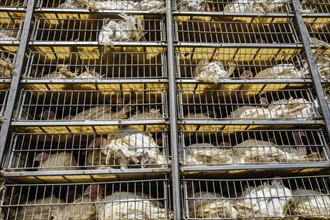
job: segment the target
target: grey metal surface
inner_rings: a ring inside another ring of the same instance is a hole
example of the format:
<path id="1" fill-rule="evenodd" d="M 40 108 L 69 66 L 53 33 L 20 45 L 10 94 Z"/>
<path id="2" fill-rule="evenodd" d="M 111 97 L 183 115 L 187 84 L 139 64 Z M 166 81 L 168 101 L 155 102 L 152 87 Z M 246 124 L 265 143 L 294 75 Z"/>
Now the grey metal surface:
<path id="1" fill-rule="evenodd" d="M 24 57 L 29 39 L 32 26 L 30 25 L 24 25 L 22 30 L 19 49 L 17 53 L 14 74 L 12 78 L 11 85 L 9 92 L 7 104 L 4 116 L 5 119 L 2 125 L 0 134 L 1 138 L 0 147 L 0 158 L 3 158 L 3 154 L 9 137 L 10 127 L 12 122 L 13 110 L 16 106 L 16 102 L 19 91 L 21 74 L 23 70 L 24 66 Z M 29 0 L 27 6 L 27 10 L 26 15 L 24 19 L 24 24 L 30 24 L 33 16 L 35 1 L 33 0 Z"/>

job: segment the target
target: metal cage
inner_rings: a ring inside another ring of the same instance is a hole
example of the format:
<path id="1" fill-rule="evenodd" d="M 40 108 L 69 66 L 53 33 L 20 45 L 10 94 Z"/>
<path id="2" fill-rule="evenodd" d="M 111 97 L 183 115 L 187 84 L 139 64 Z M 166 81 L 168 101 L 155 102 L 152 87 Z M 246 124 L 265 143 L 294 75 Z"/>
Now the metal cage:
<path id="1" fill-rule="evenodd" d="M 165 168 L 169 165 L 169 157 L 168 134 L 164 131 L 141 131 L 130 129 L 118 129 L 117 131 L 105 133 L 73 133 L 69 134 L 65 133 L 13 133 L 8 149 L 9 154 L 5 157 L 3 168 L 8 172 L 15 172 L 24 170 L 29 171 L 45 171 L 43 172 L 58 170 L 86 170 L 91 169 L 106 170 L 122 168 L 124 169 L 131 168 L 142 168 L 139 172 L 143 172 L 143 168 Z M 127 160 L 123 161 L 124 156 Z"/>
<path id="2" fill-rule="evenodd" d="M 0 43 L 15 43 L 17 44 L 20 39 L 21 32 L 23 23 L 23 18 L 19 17 L 0 17 Z"/>
<path id="3" fill-rule="evenodd" d="M 161 12 L 164 7 L 166 2 L 163 0 L 156 1 L 152 3 L 146 0 L 142 1 L 130 1 L 108 0 L 100 0 L 92 2 L 87 3 L 82 1 L 77 1 L 55 0 L 56 1 L 48 0 L 37 0 L 37 7 L 44 8 L 59 9 L 57 10 L 66 9 L 76 9 L 74 10 L 88 9 L 92 11 L 109 10 L 119 10 L 138 11 L 142 11 L 146 12 L 150 11 Z"/>
<path id="4" fill-rule="evenodd" d="M 8 51 L 3 50 L 1 51 L 0 52 L 0 79 L 2 79 L 1 83 L 7 83 L 10 78 L 12 77 L 14 66 L 15 61 L 16 53 Z"/>
<path id="5" fill-rule="evenodd" d="M 317 109 L 317 103 L 314 99 L 310 90 L 300 89 L 294 89 L 290 90 L 268 91 L 251 91 L 237 90 L 230 91 L 222 90 L 203 90 L 195 91 L 197 90 L 186 91 L 178 90 L 178 94 L 179 110 L 178 115 L 179 119 L 192 120 L 248 120 L 279 120 L 283 119 L 288 120 L 307 120 L 320 117 L 319 111 Z"/>
<path id="6" fill-rule="evenodd" d="M 301 9 L 302 9 L 304 13 L 309 14 L 311 13 L 316 14 L 326 14 L 330 13 L 330 7 L 327 1 L 328 0 L 317 0 L 310 2 L 312 1 L 306 1 L 302 0 L 301 3 Z"/>
<path id="7" fill-rule="evenodd" d="M 74 89 L 79 89 L 78 83 L 86 86 L 80 86 L 80 89 L 99 90 L 127 90 L 162 89 L 166 88 L 167 77 L 166 56 L 164 52 L 160 53 L 156 52 L 132 52 L 128 53 L 122 52 L 115 52 L 111 53 L 103 52 L 99 53 L 95 52 L 56 52 L 58 53 L 50 52 L 47 53 L 43 52 L 30 51 L 27 57 L 28 64 L 25 69 L 22 82 L 26 89 L 41 90 L 64 90 L 69 88 Z M 147 84 L 143 83 L 148 80 Z"/>
<path id="8" fill-rule="evenodd" d="M 1 205 L 1 216 L 5 219 L 34 219 L 38 218 L 43 219 L 66 219 L 73 218 L 78 219 L 85 218 L 106 219 L 110 218 L 127 219 L 137 218 L 158 219 L 170 219 L 172 216 L 171 208 L 169 202 L 169 192 L 167 179 L 156 179 L 152 180 L 128 181 L 114 181 L 94 183 L 40 184 L 5 184 L 5 190 L 3 194 L 4 200 Z"/>
<path id="9" fill-rule="evenodd" d="M 203 131 L 193 133 L 188 131 L 180 131 L 180 144 L 182 163 L 185 166 L 221 166 L 257 164 L 278 164 L 276 165 L 295 163 L 311 163 L 324 162 L 328 161 L 328 154 L 329 150 L 327 147 L 324 131 L 317 129 L 304 129 L 294 130 L 290 129 L 282 130 L 268 129 L 270 130 L 237 131 L 234 133 L 227 131 Z"/>
<path id="10" fill-rule="evenodd" d="M 304 177 L 281 177 L 257 179 L 185 179 L 182 181 L 183 187 L 184 205 L 183 206 L 185 219 L 248 219 L 283 218 L 288 219 L 292 218 L 323 219 L 330 218 L 330 205 L 329 176 L 306 176 Z"/>
<path id="11" fill-rule="evenodd" d="M 4 118 L 3 119 L 5 109 L 8 96 L 9 90 L 0 90 L 0 115 L 1 119 L 0 121 L 2 122 Z"/>
<path id="12" fill-rule="evenodd" d="M 256 24 L 237 21 L 211 21 L 207 22 L 195 21 L 182 21 L 176 20 L 174 21 L 175 39 L 173 39 L 179 43 L 194 43 L 207 43 L 216 44 L 220 43 L 243 44 L 252 44 L 256 45 L 263 44 L 296 44 L 300 42 L 299 38 L 294 26 L 294 21 L 293 19 L 289 21 L 277 22 L 260 22 Z"/>

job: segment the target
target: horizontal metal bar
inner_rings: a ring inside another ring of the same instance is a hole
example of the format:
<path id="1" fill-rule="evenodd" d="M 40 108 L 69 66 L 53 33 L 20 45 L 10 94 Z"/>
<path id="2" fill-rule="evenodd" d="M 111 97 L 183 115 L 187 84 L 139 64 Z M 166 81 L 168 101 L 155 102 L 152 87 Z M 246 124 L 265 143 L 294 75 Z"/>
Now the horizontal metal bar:
<path id="1" fill-rule="evenodd" d="M 8 7 L 0 6 L 0 12 L 24 12 L 26 11 L 25 7 L 21 6 L 22 7 Z"/>
<path id="2" fill-rule="evenodd" d="M 255 164 L 251 165 L 247 164 L 239 165 L 233 165 L 227 166 L 229 165 L 215 166 L 181 166 L 182 173 L 183 172 L 198 172 L 219 171 L 240 170 L 250 170 L 279 169 L 295 169 L 316 168 L 329 168 L 330 164 L 330 162 L 315 162 L 311 163 L 302 163 L 280 164 L 261 164 L 257 165 Z"/>
<path id="3" fill-rule="evenodd" d="M 39 8 L 35 9 L 35 14 L 47 13 L 66 14 L 91 14 L 91 11 L 87 9 L 68 9 L 50 8 Z M 121 13 L 130 14 L 142 15 L 146 14 L 155 15 L 165 15 L 165 12 L 157 11 L 151 11 L 133 10 L 104 10 L 102 9 L 97 11 L 97 13 L 101 15 L 117 15 Z M 92 12 L 93 14 L 96 12 Z"/>
<path id="4" fill-rule="evenodd" d="M 291 13 L 274 13 L 270 14 L 250 13 L 244 13 L 230 12 L 202 11 L 173 11 L 173 16 L 209 16 L 231 17 L 269 17 L 273 18 L 274 17 L 278 17 L 293 18 L 295 14 Z"/>
<path id="5" fill-rule="evenodd" d="M 29 46 L 75 46 L 92 47 L 99 46 L 97 47 L 102 47 L 104 46 L 98 43 L 100 42 L 94 41 L 68 41 L 62 42 L 64 41 L 32 41 L 34 42 L 29 42 Z M 113 45 L 116 46 L 132 46 L 151 47 L 156 46 L 165 47 L 167 44 L 163 42 L 155 43 L 157 42 L 113 42 Z M 1 40 L 0 43 L 1 45 Z"/>
<path id="6" fill-rule="evenodd" d="M 236 119 L 234 120 L 230 119 L 226 119 L 208 120 L 207 119 L 203 120 L 192 119 L 190 120 L 186 119 L 184 120 L 179 120 L 178 124 L 183 125 L 220 125 L 218 126 L 225 125 L 276 125 L 320 125 L 324 124 L 323 120 L 240 120 Z"/>
<path id="7" fill-rule="evenodd" d="M 0 79 L 0 83 L 4 84 L 8 84 L 11 83 L 11 79 Z"/>
<path id="8" fill-rule="evenodd" d="M 174 46 L 179 47 L 209 47 L 213 48 L 213 47 L 232 48 L 303 48 L 303 45 L 299 43 L 295 44 L 280 44 L 276 43 L 268 44 L 245 43 L 190 43 L 176 42 Z"/>
<path id="9" fill-rule="evenodd" d="M 302 18 L 328 18 L 330 17 L 330 13 L 304 13 L 303 10 L 301 15 L 304 17 Z"/>
<path id="10" fill-rule="evenodd" d="M 17 46 L 21 43 L 20 42 L 19 40 L 11 41 L 6 40 L 8 41 L 3 40 L 1 41 L 0 39 L 0 46 Z"/>
<path id="11" fill-rule="evenodd" d="M 88 120 L 84 121 L 32 121 L 34 122 L 28 121 L 12 122 L 12 126 L 20 126 L 41 127 L 62 126 L 97 126 L 126 125 L 147 125 L 162 124 L 166 124 L 168 123 L 164 120 L 142 119 L 144 120 L 125 120 L 121 121 L 117 120 L 109 121 L 92 121 Z"/>
<path id="12" fill-rule="evenodd" d="M 23 84 L 61 84 L 65 83 L 74 84 L 82 84 L 80 83 L 87 84 L 137 84 L 149 84 L 162 83 L 166 83 L 169 81 L 166 79 L 22 79 L 21 82 Z"/>
<path id="13" fill-rule="evenodd" d="M 134 169 L 129 168 L 131 169 L 119 169 L 97 170 L 72 170 L 50 171 L 32 171 L 14 172 L 10 172 L 2 171 L 2 176 L 5 177 L 13 177 L 32 176 L 55 176 L 76 175 L 92 175 L 113 174 L 135 174 L 140 173 L 138 174 L 157 173 L 164 174 L 169 172 L 169 168 L 144 168 Z"/>
<path id="14" fill-rule="evenodd" d="M 247 79 L 249 80 L 243 79 L 223 79 L 218 81 L 218 85 L 225 84 L 279 84 L 288 83 L 292 84 L 297 83 L 297 84 L 306 83 L 312 83 L 312 80 L 310 79 Z M 210 82 L 204 82 L 198 81 L 194 79 L 176 79 L 177 83 L 186 84 L 210 84 Z"/>

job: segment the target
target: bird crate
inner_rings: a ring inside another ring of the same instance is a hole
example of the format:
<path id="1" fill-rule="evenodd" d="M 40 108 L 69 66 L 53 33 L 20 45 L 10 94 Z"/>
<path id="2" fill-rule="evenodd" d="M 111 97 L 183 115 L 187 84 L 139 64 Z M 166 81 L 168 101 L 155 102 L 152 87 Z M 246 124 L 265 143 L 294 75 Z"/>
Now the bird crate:
<path id="1" fill-rule="evenodd" d="M 275 18 L 276 21 L 283 21 L 286 19 L 283 15 L 287 15 L 293 12 L 292 7 L 289 1 L 271 1 L 260 3 L 253 1 L 244 1 L 240 0 L 234 1 L 221 0 L 209 1 L 199 0 L 201 1 L 183 0 L 177 0 L 179 1 L 174 1 L 176 10 L 179 11 L 178 16 L 178 20 L 192 20 L 209 21 L 213 19 L 236 20 L 250 22 L 270 21 L 275 19 L 270 17 L 260 17 L 266 15 L 281 15 L 281 17 Z M 205 12 L 209 12 L 225 14 L 230 14 L 230 17 L 224 17 L 216 16 L 212 17 L 205 14 Z M 201 14 L 201 16 L 186 16 L 180 15 L 180 12 L 186 12 L 195 13 Z M 237 17 L 242 14 L 247 15 L 243 17 Z"/>
<path id="2" fill-rule="evenodd" d="M 289 50 L 273 48 L 247 48 L 243 49 L 231 48 L 220 48 L 213 52 L 188 52 L 181 51 L 176 53 L 176 66 L 177 78 L 181 80 L 180 89 L 185 90 L 204 90 L 202 89 L 236 90 L 240 89 L 245 90 L 278 90 L 290 87 L 297 87 L 306 86 L 306 83 L 311 83 L 310 71 L 306 71 L 307 67 L 305 52 L 300 49 L 293 49 Z M 199 84 L 193 84 L 188 82 L 194 82 Z"/>
<path id="3" fill-rule="evenodd" d="M 329 187 L 330 179 L 328 175 L 324 176 L 305 176 L 264 178 L 244 179 L 184 179 L 182 182 L 184 203 L 183 201 L 184 219 L 299 219 L 330 219 L 330 196 Z"/>
<path id="4" fill-rule="evenodd" d="M 73 172 L 81 174 L 94 171 L 99 172 L 108 172 L 129 169 L 136 169 L 136 172 L 143 172 L 149 168 L 167 168 L 170 162 L 169 157 L 168 136 L 166 131 L 142 131 L 131 129 L 117 129 L 117 131 L 110 132 L 76 133 L 12 133 L 7 153 L 4 158 L 4 172 L 23 172 L 40 171 L 49 175 L 53 171 Z"/>
<path id="5" fill-rule="evenodd" d="M 294 25 L 296 20 L 292 19 L 290 21 L 284 22 L 271 22 L 249 23 L 237 21 L 211 21 L 207 22 L 193 21 L 182 21 L 174 20 L 175 36 L 174 35 L 176 41 L 184 46 L 184 43 L 188 44 L 191 43 L 206 43 L 218 45 L 220 43 L 243 44 L 255 44 L 255 46 L 259 46 L 261 44 L 296 44 L 300 42 Z"/>
<path id="6" fill-rule="evenodd" d="M 9 92 L 9 90 L 0 90 L 0 121 L 1 123 L 4 119 L 4 114 L 7 100 Z"/>
<path id="7" fill-rule="evenodd" d="M 74 18 L 70 19 L 58 18 L 48 19 L 35 17 L 35 23 L 31 39 L 31 46 L 45 46 L 37 51 L 51 51 L 48 47 L 50 41 L 52 46 L 62 47 L 57 50 L 68 52 L 99 52 L 103 51 L 110 52 L 121 52 L 121 51 L 129 53 L 134 52 L 155 52 L 161 50 L 160 48 L 164 46 L 162 41 L 165 41 L 165 32 L 163 19 L 141 19 L 133 16 L 121 15 L 122 19 L 110 19 L 106 18 L 102 19 L 86 19 Z"/>
<path id="8" fill-rule="evenodd" d="M 194 131 L 199 130 L 230 130 L 234 131 L 238 129 L 251 129 L 256 128 L 262 125 L 272 125 L 308 123 L 315 124 L 317 120 L 320 116 L 317 102 L 314 98 L 310 90 L 302 89 L 290 89 L 292 90 L 266 91 L 253 91 L 235 90 L 231 91 L 211 90 L 178 90 L 178 118 L 183 121 L 181 123 L 184 130 Z"/>
<path id="9" fill-rule="evenodd" d="M 315 163 L 325 163 L 329 160 L 328 155 L 329 150 L 327 147 L 324 131 L 319 129 L 301 129 L 297 130 L 287 129 L 270 129 L 272 130 L 235 131 L 234 133 L 227 131 L 199 131 L 194 133 L 187 131 L 180 131 L 180 144 L 182 165 L 188 167 L 215 166 L 233 166 L 242 165 L 246 170 L 248 165 L 257 165 L 264 166 L 276 164 L 280 168 L 282 164 L 284 169 L 293 163 L 300 163 L 303 170 L 303 165 Z"/>
<path id="10" fill-rule="evenodd" d="M 127 0 L 129 1 L 111 0 L 98 0 L 94 1 L 74 0 L 75 1 L 67 0 L 38 0 L 37 3 L 37 7 L 44 8 L 51 8 L 53 9 L 58 8 L 59 10 L 64 9 L 87 9 L 91 11 L 102 11 L 106 10 L 127 11 L 142 11 L 146 13 L 150 12 L 159 13 L 165 12 L 165 0 L 147 0 L 135 1 Z"/>
<path id="11" fill-rule="evenodd" d="M 23 18 L 21 17 L 0 17 L 0 43 L 9 44 L 13 43 L 17 44 L 20 39 L 21 32 L 23 23 Z"/>
<path id="12" fill-rule="evenodd" d="M 25 88 L 36 90 L 63 90 L 67 89 L 88 90 L 97 90 L 101 91 L 108 90 L 125 90 L 164 89 L 167 76 L 166 53 L 144 52 L 130 52 L 132 53 L 116 52 L 112 53 L 84 52 L 79 53 L 75 52 L 42 52 L 30 51 L 27 60 L 27 64 L 22 77 Z"/>
<path id="13" fill-rule="evenodd" d="M 150 129 L 163 130 L 164 128 L 165 120 L 168 116 L 167 109 L 167 95 L 164 90 L 152 90 L 136 91 L 132 90 L 110 91 L 75 91 L 71 90 L 63 91 L 44 91 L 22 90 L 20 94 L 19 107 L 16 112 L 15 117 L 16 125 L 28 124 L 32 126 L 42 128 L 47 132 L 83 132 L 92 131 L 97 126 L 106 126 L 101 130 L 108 129 L 110 132 L 115 126 L 128 126 L 139 129 L 144 126 Z"/>
<path id="14" fill-rule="evenodd" d="M 0 3 L 0 7 L 22 7 L 27 5 L 27 1 L 29 0 L 2 0 Z"/>
<path id="15" fill-rule="evenodd" d="M 2 218 L 7 220 L 18 219 L 100 219 L 104 220 L 109 219 L 151 219 L 155 220 L 164 219 L 172 219 L 172 214 L 169 199 L 168 179 L 164 178 L 159 179 L 142 180 L 128 181 L 114 181 L 94 183 L 38 184 L 12 184 L 6 183 L 4 186 L 3 196 L 4 200 L 1 204 L 1 214 Z"/>

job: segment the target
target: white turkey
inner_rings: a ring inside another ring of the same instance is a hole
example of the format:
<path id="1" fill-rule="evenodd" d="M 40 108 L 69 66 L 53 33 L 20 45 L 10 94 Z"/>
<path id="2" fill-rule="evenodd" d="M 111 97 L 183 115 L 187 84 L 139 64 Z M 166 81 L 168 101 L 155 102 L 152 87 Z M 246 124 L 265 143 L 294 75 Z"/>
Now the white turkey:
<path id="1" fill-rule="evenodd" d="M 120 14 L 120 16 L 124 19 L 120 21 L 108 20 L 106 23 L 101 29 L 100 33 L 99 34 L 98 42 L 102 45 L 111 47 L 115 41 L 127 42 L 130 41 L 140 41 L 144 34 L 143 32 L 142 21 L 138 18 L 133 16 L 129 16 L 125 14 Z"/>
<path id="2" fill-rule="evenodd" d="M 304 77 L 298 69 L 292 64 L 279 64 L 277 65 L 260 71 L 253 77 L 255 78 L 259 78 L 276 79 L 295 78 L 302 78 Z"/>
<path id="3" fill-rule="evenodd" d="M 230 67 L 230 71 L 226 71 L 221 61 L 215 61 L 201 60 L 197 65 L 194 70 L 194 76 L 197 81 L 208 82 L 219 83 L 217 82 L 221 79 L 228 79 L 232 73 L 233 70 Z"/>
<path id="4" fill-rule="evenodd" d="M 142 119 L 162 119 L 163 117 L 163 116 L 160 111 L 160 109 L 151 108 L 148 112 L 139 112 L 139 111 L 135 113 L 135 114 L 130 117 L 129 116 L 129 120 Z"/>
<path id="5" fill-rule="evenodd" d="M 243 106 L 239 107 L 235 110 L 231 112 L 231 113 L 227 118 L 246 119 L 257 119 L 255 118 L 263 119 L 268 118 L 270 117 L 270 113 L 268 109 L 264 107 L 266 107 L 268 103 L 267 99 L 263 98 L 260 98 L 259 103 L 254 106 L 250 105 L 251 106 Z"/>
<path id="6" fill-rule="evenodd" d="M 170 219 L 171 215 L 172 215 L 170 211 L 166 210 L 162 204 L 158 202 L 153 198 L 143 193 L 117 192 L 115 192 L 110 195 L 105 197 L 102 201 L 102 204 L 99 204 L 97 209 L 98 215 L 98 220 L 114 220 L 125 219 L 129 220 L 138 219 L 148 220 L 155 219 Z"/>
<path id="7" fill-rule="evenodd" d="M 330 217 L 330 196 L 326 194 L 324 194 L 319 191 L 300 188 L 297 188 L 299 189 L 293 191 L 294 201 L 291 210 L 295 216 L 296 215 L 297 215 L 305 217 L 309 219 L 329 219 Z"/>
<path id="8" fill-rule="evenodd" d="M 0 77 L 11 77 L 14 69 L 14 67 L 10 59 L 8 58 L 4 59 L 0 59 Z"/>
<path id="9" fill-rule="evenodd" d="M 195 143 L 197 144 L 193 144 L 186 147 L 186 153 L 185 164 L 190 165 L 210 165 L 227 164 L 244 163 L 244 161 L 240 158 L 235 155 L 230 147 L 226 146 L 215 146 L 209 143 Z"/>
<path id="10" fill-rule="evenodd" d="M 222 218 L 229 219 L 237 219 L 238 215 L 238 212 L 231 201 L 227 197 L 222 196 L 218 193 L 204 192 L 191 193 L 187 192 L 189 193 L 188 198 L 189 217 L 194 218 L 201 218 L 206 219 L 211 218 L 224 219 Z"/>
<path id="11" fill-rule="evenodd" d="M 52 196 L 27 202 L 27 204 L 25 207 L 25 203 L 21 204 L 21 208 L 19 209 L 17 214 L 16 219 L 35 220 L 51 219 L 56 216 L 60 209 L 64 208 L 66 206 L 66 202 L 64 200 L 57 198 L 53 195 Z M 15 218 L 15 216 L 12 217 Z"/>
<path id="12" fill-rule="evenodd" d="M 307 156 L 306 148 L 301 145 L 293 147 L 289 146 L 278 146 L 272 142 L 266 141 L 262 141 L 254 139 L 250 139 L 242 142 L 234 146 L 233 149 L 234 152 L 238 158 L 242 158 L 246 163 L 254 163 L 287 162 L 299 162 L 307 161 L 312 155 Z"/>
<path id="13" fill-rule="evenodd" d="M 62 170 L 78 170 L 79 168 L 76 160 L 73 154 L 68 152 L 53 153 L 49 153 L 44 152 L 40 153 L 39 153 L 35 156 L 34 161 L 36 161 L 39 163 L 38 168 L 39 171 Z"/>
<path id="14" fill-rule="evenodd" d="M 274 179 L 270 184 L 266 182 L 259 186 L 255 187 L 251 185 L 243 192 L 241 198 L 237 202 L 236 206 L 238 210 L 239 214 L 239 218 L 261 218 L 265 219 L 270 218 L 285 218 L 289 208 L 289 206 L 293 199 L 293 195 L 292 191 L 284 186 L 281 180 Z"/>
<path id="15" fill-rule="evenodd" d="M 70 119 L 73 120 L 120 120 L 127 119 L 127 113 L 131 111 L 131 107 L 132 108 L 130 103 L 127 103 L 122 109 L 117 112 L 112 112 L 110 106 L 99 106 L 84 110 L 79 113 L 72 118 Z"/>
<path id="16" fill-rule="evenodd" d="M 52 73 L 41 76 L 43 78 L 76 78 L 78 76 L 78 72 L 71 72 L 68 65 L 61 64 L 57 66 L 55 71 L 51 72 Z"/>
<path id="17" fill-rule="evenodd" d="M 54 220 L 96 220 L 97 210 L 97 205 L 96 203 L 101 201 L 102 199 L 103 189 L 98 185 L 89 185 L 91 186 L 87 187 L 83 195 L 79 197 L 72 202 L 67 204 L 58 211 L 53 219 Z"/>
<path id="18" fill-rule="evenodd" d="M 142 0 L 138 5 L 140 10 L 156 12 L 162 13 L 165 12 L 165 2 L 157 0 Z"/>
<path id="19" fill-rule="evenodd" d="M 113 139 L 106 147 L 107 162 L 106 165 L 110 164 L 110 161 L 119 161 L 119 165 L 123 168 L 127 168 L 132 165 L 138 165 L 143 167 L 158 166 L 162 166 L 166 164 L 166 158 L 162 155 L 160 151 L 160 147 L 154 140 L 151 135 L 146 134 L 142 132 L 133 132 L 135 133 L 125 135 L 117 139 Z"/>
<path id="20" fill-rule="evenodd" d="M 296 118 L 301 119 L 312 118 L 316 116 L 316 111 L 315 111 L 313 103 L 312 103 L 307 100 L 303 98 L 300 98 L 296 99 L 292 97 L 288 98 L 290 99 L 283 99 L 271 102 L 268 108 L 270 115 L 271 118 Z"/>
<path id="21" fill-rule="evenodd" d="M 327 55 L 316 55 L 316 62 L 321 79 L 326 80 L 330 79 L 330 57 Z M 308 63 L 306 62 L 305 61 L 304 65 L 301 70 L 302 73 L 307 76 L 311 76 Z"/>

